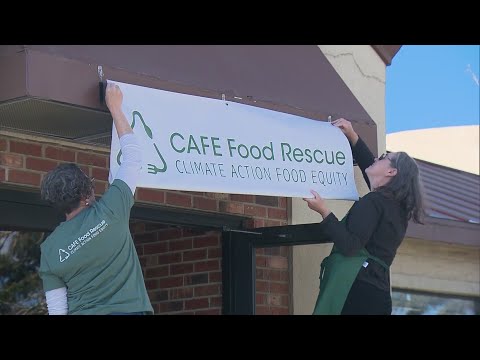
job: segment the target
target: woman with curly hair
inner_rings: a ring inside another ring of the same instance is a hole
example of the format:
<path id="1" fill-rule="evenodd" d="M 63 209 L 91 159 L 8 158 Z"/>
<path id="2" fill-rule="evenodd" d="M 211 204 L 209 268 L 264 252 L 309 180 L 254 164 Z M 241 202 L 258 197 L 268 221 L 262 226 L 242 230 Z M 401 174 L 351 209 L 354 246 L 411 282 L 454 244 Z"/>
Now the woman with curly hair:
<path id="1" fill-rule="evenodd" d="M 152 314 L 153 310 L 146 289 L 140 264 L 129 229 L 130 210 L 134 203 L 134 195 L 141 166 L 141 150 L 136 138 L 122 110 L 123 95 L 118 85 L 109 82 L 106 89 L 106 102 L 113 119 L 123 155 L 123 161 L 117 173 L 112 176 L 110 187 L 97 202 L 95 197 L 93 180 L 84 173 L 77 165 L 72 163 L 60 165 L 45 176 L 41 186 L 41 196 L 66 216 L 66 220 L 60 224 L 41 245 L 41 257 L 40 274 L 46 296 L 48 311 L 51 315 L 70 314 Z"/>

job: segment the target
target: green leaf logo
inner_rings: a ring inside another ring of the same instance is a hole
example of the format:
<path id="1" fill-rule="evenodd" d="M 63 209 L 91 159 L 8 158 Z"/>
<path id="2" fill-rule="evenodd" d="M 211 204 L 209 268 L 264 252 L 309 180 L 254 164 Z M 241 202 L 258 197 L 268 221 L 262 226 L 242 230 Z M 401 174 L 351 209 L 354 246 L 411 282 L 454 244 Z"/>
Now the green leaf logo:
<path id="1" fill-rule="evenodd" d="M 148 164 L 148 174 L 154 174 L 166 172 L 167 168 L 167 164 L 153 139 L 153 133 L 149 126 L 145 122 L 142 115 L 137 111 L 132 111 L 132 121 L 131 128 L 134 129 L 136 122 L 136 117 L 138 117 L 142 125 L 145 132 L 149 138 L 153 141 L 153 145 L 158 156 L 162 164 L 161 164 L 159 168 L 158 164 Z M 121 149 L 117 155 L 117 161 L 118 165 L 121 165 L 121 158 L 122 152 Z"/>

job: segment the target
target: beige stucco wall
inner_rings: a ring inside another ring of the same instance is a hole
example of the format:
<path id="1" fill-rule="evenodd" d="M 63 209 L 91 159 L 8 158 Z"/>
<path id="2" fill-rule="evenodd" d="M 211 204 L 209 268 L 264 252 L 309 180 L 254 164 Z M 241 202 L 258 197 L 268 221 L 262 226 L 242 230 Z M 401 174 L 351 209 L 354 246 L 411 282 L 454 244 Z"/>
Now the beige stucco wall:
<path id="1" fill-rule="evenodd" d="M 398 151 L 405 151 L 412 157 L 448 167 L 479 175 L 480 173 L 480 129 L 479 125 L 463 125 L 461 126 L 453 126 L 403 131 L 389 134 L 386 136 L 387 150 L 395 152 Z"/>
<path id="2" fill-rule="evenodd" d="M 392 265 L 392 287 L 397 288 L 447 294 L 480 297 L 480 249 L 471 247 L 430 241 L 418 239 L 406 238 L 398 249 L 396 257 Z"/>
<path id="3" fill-rule="evenodd" d="M 380 154 L 385 151 L 385 78 L 386 68 L 384 63 L 371 46 L 367 45 L 319 45 L 319 48 L 328 59 L 337 72 L 377 125 L 378 149 Z M 306 245 L 293 247 L 292 263 L 293 314 L 311 314 L 318 294 L 319 274 L 321 260 L 330 252 L 332 244 Z M 302 199 L 294 198 L 291 203 L 291 224 L 296 224 L 317 222 L 321 220 L 320 215 L 310 210 Z M 328 201 L 331 210 L 340 218 L 344 216 L 353 203 L 349 201 Z M 356 185 L 361 197 L 368 191 L 360 171 L 356 166 L 355 173 Z"/>

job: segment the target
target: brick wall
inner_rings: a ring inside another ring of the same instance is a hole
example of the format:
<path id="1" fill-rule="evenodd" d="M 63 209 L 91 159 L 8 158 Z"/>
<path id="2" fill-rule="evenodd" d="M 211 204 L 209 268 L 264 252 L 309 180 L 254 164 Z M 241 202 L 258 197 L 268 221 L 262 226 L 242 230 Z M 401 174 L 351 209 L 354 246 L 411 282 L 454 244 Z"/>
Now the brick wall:
<path id="1" fill-rule="evenodd" d="M 275 248 L 256 249 L 256 314 L 261 315 L 285 315 L 289 314 L 289 277 L 288 258 L 291 247 L 275 247 Z"/>
<path id="2" fill-rule="evenodd" d="M 149 295 L 156 314 L 221 314 L 222 298 L 222 286 L 220 232 L 199 230 L 185 227 L 172 227 L 156 223 L 132 222 L 130 226 L 133 235 L 140 261 L 144 269 L 145 280 Z"/>
<path id="3" fill-rule="evenodd" d="M 144 271 L 146 284 L 156 313 L 215 314 L 221 313 L 221 232 L 211 232 L 205 233 L 184 227 L 174 228 L 158 224 L 131 222 L 131 230 Z M 86 174 L 96 179 L 95 186 L 97 195 L 103 194 L 108 184 L 109 152 L 104 149 L 73 144 L 58 144 L 27 136 L 15 137 L 0 135 L 0 182 L 38 189 L 45 174 L 62 162 L 76 162 Z M 136 202 L 203 210 L 215 212 L 245 215 L 251 218 L 245 225 L 249 228 L 284 225 L 287 223 L 287 207 L 286 198 L 264 196 L 190 192 L 184 191 L 168 191 L 140 188 L 136 191 Z M 256 297 L 258 314 L 287 314 L 289 303 L 289 282 L 288 255 L 291 248 L 256 249 L 257 272 Z"/>

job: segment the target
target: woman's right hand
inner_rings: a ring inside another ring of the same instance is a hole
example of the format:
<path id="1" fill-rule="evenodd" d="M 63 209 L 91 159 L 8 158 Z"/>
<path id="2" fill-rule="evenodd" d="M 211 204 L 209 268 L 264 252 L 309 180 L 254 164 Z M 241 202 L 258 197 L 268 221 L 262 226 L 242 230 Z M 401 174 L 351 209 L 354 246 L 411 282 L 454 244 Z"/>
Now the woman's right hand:
<path id="1" fill-rule="evenodd" d="M 358 140 L 358 136 L 356 132 L 354 130 L 351 124 L 351 122 L 343 118 L 340 118 L 333 121 L 332 120 L 332 125 L 333 125 L 339 128 L 345 135 L 349 141 L 352 145 L 355 145 Z"/>
<path id="2" fill-rule="evenodd" d="M 123 99 L 123 95 L 122 92 L 117 84 L 109 83 L 108 83 L 106 88 L 106 92 L 105 99 L 107 106 L 111 112 L 117 110 L 121 110 L 122 103 Z"/>
<path id="3" fill-rule="evenodd" d="M 303 200 L 307 202 L 309 208 L 319 213 L 323 218 L 324 219 L 332 212 L 327 208 L 325 200 L 315 191 L 314 190 L 310 190 L 313 196 L 313 200 L 312 198 L 303 198 Z"/>

